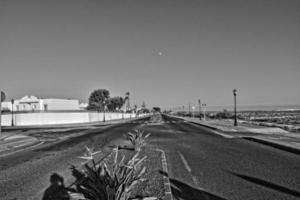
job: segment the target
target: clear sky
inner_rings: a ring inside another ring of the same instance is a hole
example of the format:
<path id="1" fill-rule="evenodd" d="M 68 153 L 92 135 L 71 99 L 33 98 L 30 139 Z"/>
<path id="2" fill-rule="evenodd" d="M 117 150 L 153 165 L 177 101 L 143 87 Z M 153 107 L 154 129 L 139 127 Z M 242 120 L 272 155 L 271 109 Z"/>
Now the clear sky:
<path id="1" fill-rule="evenodd" d="M 40 97 L 76 98 L 86 102 L 91 91 L 98 88 L 104 88 L 110 90 L 112 96 L 123 95 L 129 90 L 134 103 L 141 104 L 143 100 L 150 106 L 181 106 L 190 102 L 195 103 L 200 98 L 209 105 L 232 105 L 232 88 L 238 88 L 238 100 L 240 104 L 253 105 L 300 104 L 300 0 L 238 0 L 234 1 L 206 0 L 104 0 L 0 0 L 0 88 L 6 92 L 8 99 L 21 97 L 25 95 L 34 95 Z"/>

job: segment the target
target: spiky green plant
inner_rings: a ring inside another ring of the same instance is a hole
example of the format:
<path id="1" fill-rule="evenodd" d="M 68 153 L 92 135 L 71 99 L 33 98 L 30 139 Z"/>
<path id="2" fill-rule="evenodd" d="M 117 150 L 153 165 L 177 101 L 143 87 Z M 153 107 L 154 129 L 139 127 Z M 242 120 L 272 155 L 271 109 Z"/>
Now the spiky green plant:
<path id="1" fill-rule="evenodd" d="M 134 130 L 134 132 L 128 132 L 127 138 L 131 143 L 133 146 L 135 151 L 139 152 L 140 151 L 142 147 L 146 145 L 146 140 L 151 134 L 149 133 L 145 135 L 144 136 L 144 131 L 142 130 Z"/>
<path id="2" fill-rule="evenodd" d="M 142 166 L 142 162 L 147 158 L 145 157 L 139 158 L 139 153 L 136 153 L 132 158 L 125 162 L 125 158 L 123 155 L 122 159 L 118 159 L 118 147 L 115 150 L 114 164 L 110 167 L 103 161 L 96 165 L 94 158 L 91 158 L 92 162 L 92 166 L 90 166 L 88 162 L 84 164 L 84 170 L 82 171 L 78 170 L 76 167 L 72 167 L 72 174 L 76 179 L 75 184 L 78 192 L 83 194 L 87 200 L 128 200 L 130 196 L 135 185 L 140 182 L 145 181 L 142 177 L 146 170 L 146 168 Z"/>

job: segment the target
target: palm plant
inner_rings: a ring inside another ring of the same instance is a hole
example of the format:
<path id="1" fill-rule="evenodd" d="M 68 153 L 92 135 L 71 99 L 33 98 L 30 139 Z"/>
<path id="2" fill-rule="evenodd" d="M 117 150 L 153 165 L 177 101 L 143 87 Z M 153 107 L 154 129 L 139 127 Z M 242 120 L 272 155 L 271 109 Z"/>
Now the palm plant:
<path id="1" fill-rule="evenodd" d="M 142 177 L 146 170 L 146 167 L 142 167 L 142 162 L 147 158 L 145 157 L 139 158 L 139 153 L 136 153 L 132 158 L 125 162 L 125 156 L 122 157 L 122 159 L 118 159 L 118 148 L 115 148 L 115 154 L 113 166 L 108 167 L 103 158 L 99 164 L 96 164 L 93 156 L 88 158 L 93 162 L 91 167 L 88 162 L 84 164 L 84 170 L 82 171 L 78 170 L 76 167 L 72 166 L 72 174 L 76 179 L 75 184 L 78 192 L 83 194 L 86 199 L 91 200 L 126 200 L 130 199 L 130 196 L 135 185 L 139 182 L 145 181 Z M 92 154 L 92 151 L 87 153 Z"/>
<path id="2" fill-rule="evenodd" d="M 144 136 L 144 131 L 140 130 L 134 130 L 133 134 L 132 132 L 128 132 L 127 138 L 131 143 L 133 146 L 135 151 L 140 152 L 141 148 L 146 145 L 146 140 L 151 134 L 149 133 L 145 135 Z"/>

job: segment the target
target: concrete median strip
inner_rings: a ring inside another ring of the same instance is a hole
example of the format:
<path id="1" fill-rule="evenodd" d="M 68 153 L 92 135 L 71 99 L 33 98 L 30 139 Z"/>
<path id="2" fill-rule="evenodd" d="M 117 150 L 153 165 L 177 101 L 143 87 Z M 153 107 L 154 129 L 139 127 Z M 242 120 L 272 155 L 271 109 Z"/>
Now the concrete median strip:
<path id="1" fill-rule="evenodd" d="M 157 151 L 161 152 L 162 168 L 164 175 L 164 179 L 163 177 L 164 183 L 164 187 L 165 195 L 164 200 L 173 200 L 172 189 L 171 191 L 171 186 L 168 173 L 168 168 L 167 163 L 166 156 L 164 151 L 160 149 L 157 149 Z"/>

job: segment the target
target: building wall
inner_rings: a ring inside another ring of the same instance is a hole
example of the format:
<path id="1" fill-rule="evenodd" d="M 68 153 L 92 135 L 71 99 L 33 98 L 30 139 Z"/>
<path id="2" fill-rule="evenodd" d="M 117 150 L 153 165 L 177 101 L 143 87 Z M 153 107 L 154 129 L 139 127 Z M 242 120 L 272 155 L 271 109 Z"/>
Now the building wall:
<path id="1" fill-rule="evenodd" d="M 42 99 L 40 103 L 41 107 L 40 109 L 42 110 L 49 111 L 66 110 L 79 110 L 79 100 L 75 100 L 61 99 Z"/>
<path id="2" fill-rule="evenodd" d="M 45 111 L 45 107 L 47 112 L 48 111 L 55 111 L 62 110 L 60 111 L 67 110 L 80 110 L 79 105 L 79 100 L 71 99 L 72 100 L 66 99 L 37 99 L 36 97 L 30 96 L 26 96 L 22 98 L 22 99 L 14 101 L 13 108 L 14 111 Z M 12 110 L 12 103 L 9 101 L 5 101 L 7 102 L 2 102 L 2 110 Z"/>

